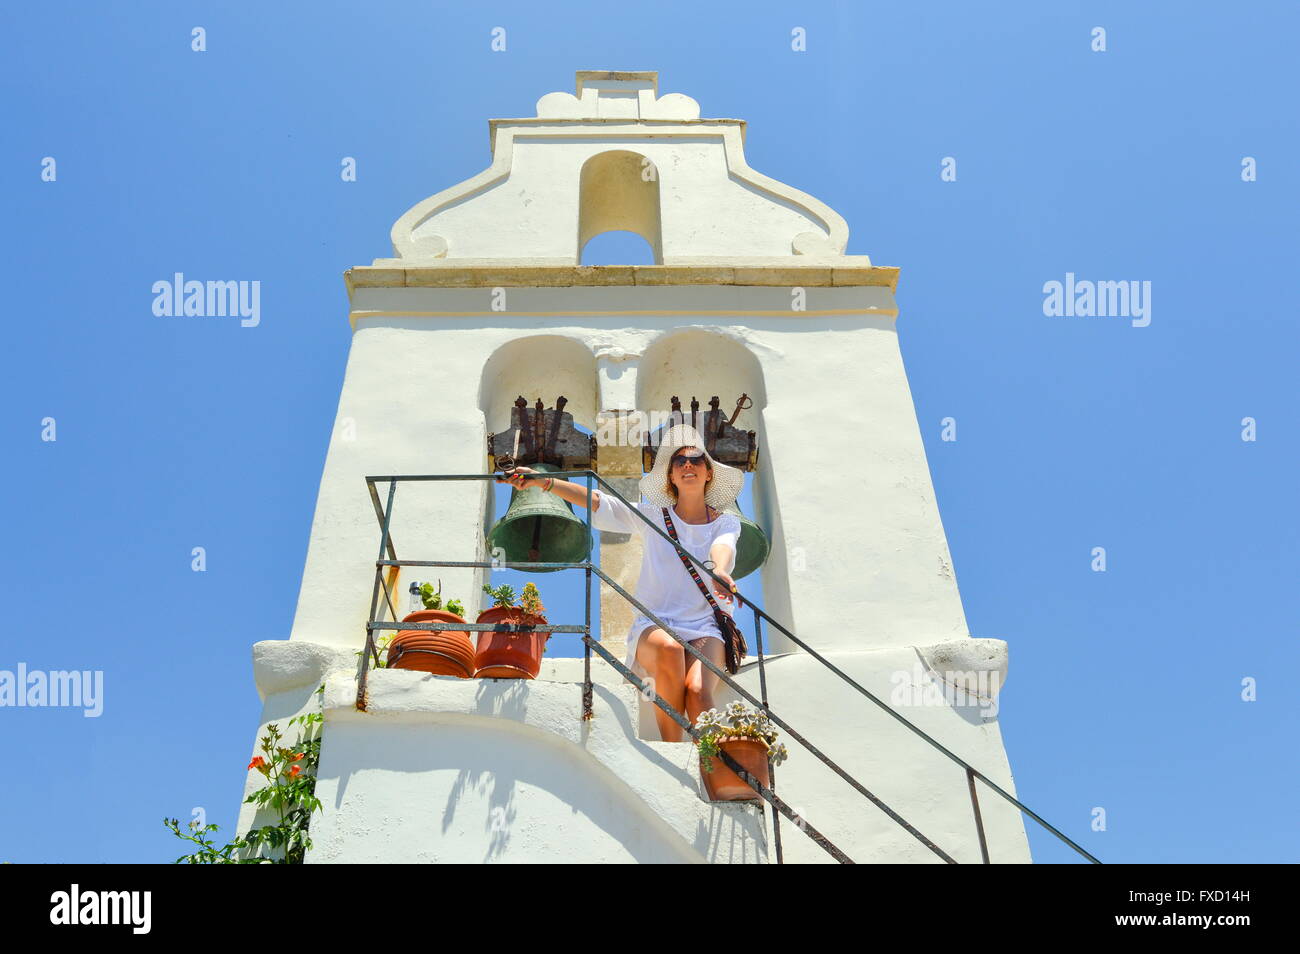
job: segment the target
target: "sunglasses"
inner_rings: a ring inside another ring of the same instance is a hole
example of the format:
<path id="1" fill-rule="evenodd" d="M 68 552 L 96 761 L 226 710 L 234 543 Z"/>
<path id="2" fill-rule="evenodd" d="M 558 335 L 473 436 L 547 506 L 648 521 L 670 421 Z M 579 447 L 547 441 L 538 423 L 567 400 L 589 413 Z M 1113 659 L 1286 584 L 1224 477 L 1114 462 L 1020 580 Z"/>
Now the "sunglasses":
<path id="1" fill-rule="evenodd" d="M 693 455 L 677 455 L 671 458 L 671 465 L 675 467 L 683 466 L 683 462 L 688 461 L 697 467 L 704 466 L 706 459 L 705 454 L 702 453 Z"/>

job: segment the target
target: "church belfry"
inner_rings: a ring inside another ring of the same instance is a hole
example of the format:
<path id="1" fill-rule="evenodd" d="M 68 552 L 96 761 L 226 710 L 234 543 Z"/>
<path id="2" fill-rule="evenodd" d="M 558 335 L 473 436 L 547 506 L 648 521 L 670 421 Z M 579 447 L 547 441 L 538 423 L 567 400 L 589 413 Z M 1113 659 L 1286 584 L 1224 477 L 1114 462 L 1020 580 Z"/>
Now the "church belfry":
<path id="1" fill-rule="evenodd" d="M 764 673 L 759 679 L 754 616 L 737 609 L 752 654 L 735 679 L 824 755 L 818 758 L 782 732 L 790 757 L 777 771 L 775 793 L 842 853 L 858 862 L 1029 862 L 1020 811 L 981 785 L 976 815 L 965 769 L 860 693 L 864 688 L 1005 790 L 1015 792 L 996 717 L 997 692 L 1007 671 L 1004 642 L 970 637 L 898 342 L 897 270 L 847 253 L 848 224 L 823 201 L 751 169 L 745 158 L 745 121 L 701 118 L 698 103 L 682 93 L 661 94 L 656 72 L 578 71 L 575 91 L 542 95 L 533 117 L 489 120 L 491 164 L 479 174 L 416 203 L 392 225 L 392 254 L 346 272 L 353 335 L 291 633 L 253 648 L 265 724 L 313 707 L 322 681 L 325 719 L 310 862 L 596 861 L 774 863 L 776 821 L 785 861 L 830 861 L 835 857 L 767 802 L 709 802 L 701 787 L 695 746 L 658 741 L 650 702 L 599 655 L 584 659 L 546 657 L 536 679 L 461 678 L 358 664 L 374 611 L 390 622 L 406 613 L 408 584 L 437 577 L 475 621 L 489 568 L 402 566 L 408 559 L 473 564 L 492 559 L 494 483 L 461 480 L 366 484 L 369 477 L 490 474 L 496 435 L 557 430 L 555 459 L 583 462 L 632 503 L 647 463 L 646 436 L 673 419 L 725 421 L 726 452 L 746 473 L 764 611 L 797 638 L 763 623 Z M 607 231 L 633 231 L 651 247 L 653 265 L 581 266 L 585 244 Z M 596 531 L 591 560 L 631 592 L 642 553 L 637 536 Z M 635 609 L 599 580 L 599 613 L 591 632 L 619 660 Z M 952 696 L 954 674 L 972 676 L 973 694 Z M 386 525 L 398 556 L 375 558 Z M 719 708 L 739 696 L 723 683 L 716 692 Z M 583 448 L 565 416 L 595 437 Z M 911 827 L 863 797 L 863 787 Z"/>

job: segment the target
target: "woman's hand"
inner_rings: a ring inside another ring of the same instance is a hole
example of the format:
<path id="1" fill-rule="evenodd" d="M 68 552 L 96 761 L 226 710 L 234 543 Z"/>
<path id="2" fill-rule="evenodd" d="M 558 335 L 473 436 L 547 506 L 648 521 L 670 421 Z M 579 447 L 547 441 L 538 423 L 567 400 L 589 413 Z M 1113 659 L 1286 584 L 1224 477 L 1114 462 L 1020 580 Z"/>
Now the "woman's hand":
<path id="1" fill-rule="evenodd" d="M 739 593 L 734 590 L 735 583 L 729 574 L 715 570 L 713 572 L 722 580 L 711 580 L 716 597 L 729 605 L 734 596 L 738 605 L 744 605 Z"/>
<path id="2" fill-rule="evenodd" d="M 505 482 L 518 489 L 523 489 L 526 484 L 531 481 L 537 481 L 541 479 L 539 476 L 533 476 L 539 473 L 532 468 L 525 466 L 517 466 L 511 473 L 496 478 L 498 483 Z"/>

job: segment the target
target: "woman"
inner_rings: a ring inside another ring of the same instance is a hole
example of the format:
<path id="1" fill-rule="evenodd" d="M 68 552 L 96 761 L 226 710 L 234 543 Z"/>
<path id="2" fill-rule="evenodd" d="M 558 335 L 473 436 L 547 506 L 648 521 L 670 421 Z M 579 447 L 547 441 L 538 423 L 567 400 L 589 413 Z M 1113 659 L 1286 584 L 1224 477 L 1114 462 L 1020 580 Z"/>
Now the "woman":
<path id="1" fill-rule="evenodd" d="M 730 614 L 735 587 L 731 575 L 740 531 L 739 517 L 721 510 L 735 500 L 743 486 L 743 471 L 711 459 L 696 428 L 683 424 L 668 429 L 661 441 L 653 469 L 640 480 L 640 490 L 645 499 L 634 506 L 667 534 L 661 508 L 669 507 L 680 545 L 725 581 L 720 583 L 700 573 L 707 586 L 711 582 L 719 608 Z M 720 669 L 725 669 L 725 648 L 712 609 L 670 542 L 652 531 L 622 500 L 591 489 L 592 525 L 599 530 L 642 534 L 644 553 L 635 596 Z M 629 633 L 626 665 L 643 678 L 649 676 L 655 691 L 693 724 L 699 713 L 714 707 L 713 692 L 718 677 L 649 618 L 638 613 Z M 518 467 L 507 481 L 517 488 L 536 484 L 575 505 L 587 505 L 586 485 L 543 476 L 526 467 Z M 654 714 L 663 741 L 682 741 L 683 729 L 657 705 Z"/>

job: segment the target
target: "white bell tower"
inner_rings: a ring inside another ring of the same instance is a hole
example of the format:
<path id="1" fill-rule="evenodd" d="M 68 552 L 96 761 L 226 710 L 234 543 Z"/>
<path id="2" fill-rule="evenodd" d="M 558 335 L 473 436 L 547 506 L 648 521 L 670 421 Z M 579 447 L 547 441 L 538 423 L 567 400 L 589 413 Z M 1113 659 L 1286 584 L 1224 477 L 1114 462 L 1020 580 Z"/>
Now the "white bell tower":
<path id="1" fill-rule="evenodd" d="M 564 395 L 575 421 L 598 434 L 597 472 L 632 501 L 642 469 L 637 424 L 668 410 L 673 395 L 752 399 L 734 425 L 757 435 L 751 516 L 770 536 L 771 553 L 761 571 L 766 611 L 822 659 L 765 623 L 765 683 L 771 709 L 839 768 L 839 773 L 782 732 L 790 759 L 776 771 L 776 792 L 793 810 L 856 862 L 1029 862 L 1020 811 L 977 779 L 978 822 L 966 768 L 858 691 L 860 686 L 1009 794 L 1015 792 L 996 717 L 997 692 L 1006 673 L 1006 643 L 969 635 L 895 330 L 897 270 L 845 252 L 849 227 L 827 204 L 748 167 L 742 119 L 702 119 L 694 99 L 660 92 L 654 72 L 581 72 L 574 90 L 542 95 L 534 117 L 490 120 L 491 163 L 481 174 L 416 203 L 392 228 L 393 255 L 346 272 L 353 336 L 291 634 L 253 647 L 264 724 L 313 708 L 323 681 L 325 720 L 310 862 L 595 861 L 766 863 L 777 861 L 773 808 L 765 803 L 711 803 L 701 791 L 695 747 L 660 741 L 640 692 L 593 653 L 593 718 L 582 719 L 583 659 L 548 659 L 538 680 L 460 679 L 401 670 L 369 669 L 364 712 L 357 708 L 358 652 L 365 644 L 388 483 L 371 499 L 366 476 L 487 473 L 486 436 L 509 428 L 514 398 Z M 390 528 L 399 560 L 483 561 L 495 485 L 484 480 L 398 484 Z M 653 248 L 654 265 L 581 267 L 582 248 L 591 237 L 616 228 L 636 232 Z M 599 581 L 603 626 L 595 631 L 621 661 L 632 608 Z M 604 533 L 599 543 L 604 572 L 631 590 L 639 557 L 635 542 Z M 831 862 L 831 855 L 781 815 L 780 846 L 785 861 Z M 464 595 L 473 621 L 484 568 L 438 568 L 446 592 Z M 386 567 L 382 574 L 402 615 L 408 580 L 432 578 L 428 567 Z M 753 615 L 743 607 L 736 613 L 752 652 L 737 682 L 759 697 Z M 720 684 L 718 706 L 737 697 Z"/>

